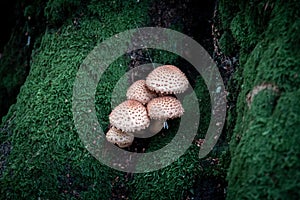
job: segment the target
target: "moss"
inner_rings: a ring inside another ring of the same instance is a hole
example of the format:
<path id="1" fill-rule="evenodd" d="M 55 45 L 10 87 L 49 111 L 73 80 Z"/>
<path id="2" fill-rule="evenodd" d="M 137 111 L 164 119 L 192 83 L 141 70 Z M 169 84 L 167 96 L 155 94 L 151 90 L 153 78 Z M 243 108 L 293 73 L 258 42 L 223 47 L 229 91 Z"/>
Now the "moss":
<path id="1" fill-rule="evenodd" d="M 16 104 L 12 106 L 4 121 L 2 127 L 12 118 L 7 135 L 1 128 L 1 144 L 10 141 L 13 147 L 7 159 L 6 166 L 1 177 L 1 199 L 59 199 L 64 198 L 68 199 L 77 198 L 88 199 L 86 198 L 108 199 L 111 195 L 112 183 L 118 175 L 122 181 L 122 173 L 105 166 L 95 159 L 85 148 L 79 138 L 74 126 L 71 105 L 73 84 L 78 68 L 84 59 L 97 43 L 114 34 L 139 25 L 147 21 L 146 17 L 147 6 L 132 1 L 127 3 L 133 5 L 130 10 L 125 10 L 117 15 L 106 7 L 106 19 L 100 22 L 96 17 L 87 16 L 80 19 L 80 28 L 74 25 L 70 16 L 59 29 L 50 29 L 43 35 L 38 48 L 34 50 L 30 72 L 20 91 Z M 111 94 L 98 91 L 98 98 L 102 105 L 98 107 L 101 119 L 105 118 L 101 115 L 107 115 L 108 110 L 103 108 L 110 108 L 109 98 Z M 125 68 L 119 68 L 120 64 L 126 63 L 126 59 L 122 59 L 113 64 L 112 69 L 116 69 L 113 78 L 110 72 L 103 77 L 106 80 L 110 79 L 112 83 L 123 74 Z M 113 86 L 107 84 L 108 92 Z M 122 16 L 127 20 L 119 21 Z M 105 88 L 102 81 L 100 88 Z"/>
<path id="2" fill-rule="evenodd" d="M 44 9 L 44 13 L 48 23 L 57 27 L 58 27 L 63 24 L 64 21 L 69 18 L 75 16 L 71 16 L 74 14 L 73 11 L 78 9 L 79 5 L 83 6 L 79 0 L 49 0 L 46 5 Z"/>
<path id="3" fill-rule="evenodd" d="M 277 102 L 278 94 L 277 92 L 270 89 L 265 89 L 261 91 L 256 95 L 255 94 L 254 99 L 250 106 L 251 106 L 250 112 L 252 112 L 254 117 L 257 118 L 266 118 L 272 115 L 274 109 Z"/>
<path id="4" fill-rule="evenodd" d="M 229 30 L 230 26 L 230 24 L 233 18 L 240 9 L 239 10 L 239 5 L 238 1 L 231 1 L 231 2 L 224 0 L 220 0 L 218 4 L 218 9 L 220 18 L 222 22 L 222 29 L 225 30 Z M 230 13 L 229 11 L 230 9 Z"/>
<path id="5" fill-rule="evenodd" d="M 228 199 L 234 199 L 238 198 L 247 199 L 259 199 L 263 198 L 268 199 L 295 199 L 299 194 L 299 168 L 300 166 L 298 161 L 300 149 L 296 142 L 299 141 L 300 116 L 299 114 L 300 108 L 297 102 L 300 96 L 299 90 L 281 96 L 273 112 L 269 112 L 274 108 L 270 106 L 253 105 L 259 109 L 259 113 L 255 112 L 257 108 L 253 108 L 252 114 L 246 115 L 245 121 L 249 122 L 241 133 L 241 139 L 234 152 L 231 165 L 228 176 L 229 182 Z M 264 98 L 264 105 L 268 105 L 270 102 Z M 262 94 L 261 99 L 265 95 L 267 94 Z M 256 103 L 259 103 L 259 98 Z"/>
<path id="6" fill-rule="evenodd" d="M 240 90 L 238 96 L 236 109 L 232 113 L 236 118 L 230 144 L 230 148 L 232 159 L 227 177 L 228 183 L 227 199 L 296 199 L 299 194 L 299 154 L 300 150 L 295 141 L 299 141 L 299 126 L 300 122 L 299 109 L 296 99 L 299 99 L 299 85 L 300 61 L 298 44 L 300 40 L 299 27 L 300 23 L 299 16 L 299 4 L 294 1 L 289 1 L 284 3 L 277 1 L 250 1 L 239 4 L 240 11 L 232 18 L 230 29 L 240 48 L 240 66 L 232 81 L 240 84 Z M 254 97 L 250 107 L 247 101 L 247 95 L 258 86 L 266 83 L 277 87 L 278 91 L 268 89 L 258 92 Z"/>
<path id="7" fill-rule="evenodd" d="M 251 28 L 253 27 L 250 27 L 244 22 L 249 20 L 251 19 L 245 19 L 245 14 L 240 12 L 239 14 L 235 16 L 231 23 L 230 29 L 232 30 L 232 33 L 237 42 L 241 47 L 246 49 L 250 51 L 254 46 L 258 40 L 259 38 L 257 37 L 259 37 Z M 254 23 L 250 21 L 249 23 L 252 24 Z"/>
<path id="8" fill-rule="evenodd" d="M 235 39 L 240 46 L 249 53 L 253 49 L 255 45 L 261 38 L 261 34 L 265 31 L 271 15 L 272 8 L 272 4 L 268 1 L 251 1 L 247 3 L 243 1 L 239 1 L 234 4 L 230 2 L 223 1 L 219 7 L 220 13 L 221 11 L 221 16 L 224 16 L 222 22 L 223 26 L 230 29 Z M 226 7 L 229 10 L 225 10 Z"/>
<path id="9" fill-rule="evenodd" d="M 227 31 L 225 31 L 222 35 L 220 39 L 219 38 L 219 43 L 220 47 L 222 50 L 222 52 L 226 55 L 231 56 L 229 55 L 234 55 L 236 53 L 238 46 L 235 41 L 235 40 L 232 35 L 231 32 Z"/>

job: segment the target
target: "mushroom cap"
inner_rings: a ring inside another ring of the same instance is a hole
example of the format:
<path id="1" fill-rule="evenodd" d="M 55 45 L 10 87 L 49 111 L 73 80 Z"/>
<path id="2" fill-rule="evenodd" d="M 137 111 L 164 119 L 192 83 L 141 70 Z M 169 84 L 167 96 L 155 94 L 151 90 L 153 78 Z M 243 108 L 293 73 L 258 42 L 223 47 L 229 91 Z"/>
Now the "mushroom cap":
<path id="1" fill-rule="evenodd" d="M 127 147 L 131 145 L 134 139 L 134 135 L 133 134 L 124 132 L 114 127 L 110 128 L 106 135 L 106 137 L 107 141 L 111 143 L 116 144 L 120 147 L 122 148 Z"/>
<path id="2" fill-rule="evenodd" d="M 149 74 L 146 79 L 146 84 L 147 86 L 150 90 L 162 93 L 171 94 L 183 93 L 188 87 L 189 82 L 188 81 L 187 77 L 185 75 L 180 69 L 175 66 L 171 65 L 164 65 L 159 67 L 158 67 L 151 72 Z"/>
<path id="3" fill-rule="evenodd" d="M 182 116 L 184 112 L 181 102 L 174 97 L 168 96 L 162 96 L 164 97 L 159 97 L 155 98 L 148 102 L 147 107 L 148 114 L 151 119 L 164 120 L 176 118 Z"/>
<path id="4" fill-rule="evenodd" d="M 128 99 L 135 100 L 141 102 L 142 104 L 146 104 L 147 103 L 152 99 L 158 96 L 157 95 L 155 92 L 154 92 L 150 90 L 146 87 L 146 81 L 144 80 L 137 80 L 139 81 L 135 81 L 128 89 L 126 94 L 127 98 Z"/>
<path id="5" fill-rule="evenodd" d="M 111 124 L 112 125 L 118 129 L 121 129 L 122 131 L 129 132 L 133 132 L 138 131 L 144 129 L 148 127 L 150 123 L 150 120 L 147 114 L 147 112 L 146 107 L 142 105 L 143 104 L 135 100 L 126 100 L 113 109 L 109 116 L 109 120 Z"/>

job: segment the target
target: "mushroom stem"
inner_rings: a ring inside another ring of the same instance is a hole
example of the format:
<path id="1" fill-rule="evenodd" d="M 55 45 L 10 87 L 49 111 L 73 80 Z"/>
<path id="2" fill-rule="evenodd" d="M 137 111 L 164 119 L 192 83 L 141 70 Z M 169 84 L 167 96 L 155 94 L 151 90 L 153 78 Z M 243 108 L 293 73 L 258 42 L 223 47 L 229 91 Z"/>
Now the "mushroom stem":
<path id="1" fill-rule="evenodd" d="M 152 119 L 150 125 L 149 129 L 152 134 L 156 134 L 161 131 L 162 128 L 164 128 L 164 120 L 156 120 Z"/>
<path id="2" fill-rule="evenodd" d="M 139 131 L 137 131 L 133 133 L 135 137 L 140 138 L 148 138 L 153 136 L 160 132 L 163 128 L 164 120 L 156 120 L 152 119 L 150 123 L 150 125 L 147 129 Z"/>

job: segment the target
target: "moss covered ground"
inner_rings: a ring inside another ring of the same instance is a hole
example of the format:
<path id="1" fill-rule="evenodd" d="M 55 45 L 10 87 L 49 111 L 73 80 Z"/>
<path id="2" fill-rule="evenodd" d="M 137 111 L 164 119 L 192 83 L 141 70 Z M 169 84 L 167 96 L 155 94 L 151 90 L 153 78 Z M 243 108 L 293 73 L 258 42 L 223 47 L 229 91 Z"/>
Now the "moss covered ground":
<path id="1" fill-rule="evenodd" d="M 74 127 L 71 108 L 72 90 L 74 79 L 79 66 L 85 57 L 97 43 L 114 34 L 140 25 L 147 20 L 145 3 L 138 4 L 134 1 L 126 3 L 122 6 L 116 4 L 122 2 L 103 2 L 93 1 L 85 5 L 85 13 L 80 18 L 79 24 L 74 24 L 71 16 L 58 28 L 56 18 L 49 16 L 53 21 L 42 37 L 39 47 L 34 50 L 30 72 L 18 96 L 17 103 L 12 106 L 3 121 L 1 135 L 1 144 L 10 144 L 10 154 L 4 161 L 3 172 L 1 176 L 1 199 L 60 199 L 64 198 L 68 199 L 77 198 L 85 199 L 94 198 L 108 199 L 111 195 L 113 182 L 121 173 L 102 165 L 87 152 L 80 140 Z M 114 72 L 114 76 L 107 77 L 111 82 L 126 70 L 125 66 Z M 109 94 L 101 94 L 101 106 L 110 108 L 110 104 L 102 99 L 109 99 Z M 106 83 L 103 87 L 110 91 L 114 86 Z M 100 108 L 106 116 L 110 112 L 106 109 Z M 61 9 L 69 5 L 56 5 Z M 126 60 L 115 63 L 118 65 Z M 5 128 L 8 122 L 9 128 Z M 60 1 L 52 1 L 58 3 Z"/>
<path id="2" fill-rule="evenodd" d="M 219 3 L 219 8 L 224 34 L 222 43 L 224 48 L 230 50 L 231 46 L 237 46 L 239 57 L 239 66 L 229 86 L 229 91 L 238 98 L 236 109 L 231 114 L 231 124 L 235 125 L 232 134 L 230 148 L 232 160 L 228 172 L 228 199 L 298 199 L 300 195 L 300 175 L 299 171 L 300 167 L 299 157 L 300 153 L 299 145 L 300 115 L 299 99 L 300 71 L 300 22 L 299 1 L 237 1 L 233 2 L 224 0 Z"/>
<path id="3" fill-rule="evenodd" d="M 48 25 L 40 33 L 31 55 L 29 74 L 21 88 L 16 103 L 11 106 L 1 125 L 1 152 L 0 195 L 0 199 L 129 199 L 180 199 L 195 195 L 195 189 L 199 188 L 198 183 L 205 179 L 214 178 L 224 180 L 226 172 L 224 168 L 226 161 L 227 151 L 215 151 L 202 161 L 198 157 L 199 148 L 195 142 L 183 156 L 171 165 L 158 171 L 144 174 L 131 175 L 114 170 L 102 164 L 91 155 L 85 148 L 79 137 L 74 125 L 72 113 L 72 90 L 77 70 L 84 59 L 93 48 L 102 41 L 115 34 L 125 30 L 149 25 L 151 21 L 148 14 L 152 1 L 78 1 L 51 0 L 43 3 L 43 10 L 39 5 L 40 1 L 27 5 L 24 12 L 26 17 L 31 16 L 38 16 Z M 125 55 L 113 63 L 103 75 L 97 88 L 96 97 L 96 104 L 97 116 L 103 128 L 109 126 L 108 115 L 111 111 L 111 97 L 116 83 L 128 69 L 131 60 Z M 203 120 L 195 141 L 204 137 L 209 121 L 210 105 L 207 89 L 201 77 L 193 74 L 192 80 L 200 105 Z M 177 120 L 170 123 L 172 128 L 144 142 L 148 152 L 160 148 L 170 141 L 176 132 Z M 153 62 L 177 65 L 178 61 L 174 55 L 162 51 L 157 52 L 148 50 Z M 170 26 L 174 29 L 181 30 L 183 26 L 179 19 Z M 187 109 L 194 110 L 189 105 L 188 97 L 184 103 Z M 223 193 L 221 189 L 221 198 Z"/>

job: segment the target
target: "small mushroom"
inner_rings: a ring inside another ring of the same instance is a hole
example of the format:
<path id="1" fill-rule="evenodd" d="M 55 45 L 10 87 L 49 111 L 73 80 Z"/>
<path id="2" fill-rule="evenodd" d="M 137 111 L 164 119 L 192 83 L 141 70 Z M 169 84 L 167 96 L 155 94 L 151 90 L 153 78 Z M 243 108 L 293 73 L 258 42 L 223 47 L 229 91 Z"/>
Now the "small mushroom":
<path id="1" fill-rule="evenodd" d="M 147 114 L 147 110 L 145 106 L 144 106 L 139 102 L 135 100 L 126 100 L 113 109 L 109 116 L 109 120 L 111 125 L 123 131 L 128 132 L 132 132 L 139 131 L 148 127 L 150 123 L 150 120 Z"/>
<path id="2" fill-rule="evenodd" d="M 114 144 L 117 144 L 120 148 L 129 147 L 132 143 L 134 139 L 134 135 L 131 133 L 127 133 L 120 130 L 114 127 L 111 127 L 107 133 L 106 136 L 107 141 Z"/>
<path id="3" fill-rule="evenodd" d="M 159 127 L 163 125 L 164 128 L 168 128 L 168 124 L 167 124 L 166 120 L 176 118 L 182 116 L 184 112 L 182 105 L 179 100 L 178 100 L 174 97 L 168 96 L 164 96 L 162 97 L 158 97 L 153 99 L 147 104 L 147 108 L 148 114 L 150 118 L 156 120 L 154 121 L 153 122 L 153 127 Z"/>
<path id="4" fill-rule="evenodd" d="M 146 81 L 144 80 L 139 80 L 135 82 L 128 88 L 126 95 L 128 100 L 129 99 L 134 100 L 141 102 L 142 104 L 146 104 L 147 103 L 152 99 L 158 96 L 157 95 L 155 92 L 154 92 L 150 90 L 146 87 Z"/>
<path id="5" fill-rule="evenodd" d="M 188 88 L 188 84 L 189 84 L 188 80 L 184 73 L 178 68 L 176 66 L 170 65 L 164 65 L 159 67 L 158 67 L 151 72 L 149 74 L 146 79 L 146 84 L 149 89 L 156 92 L 164 94 L 175 94 L 182 93 Z"/>

